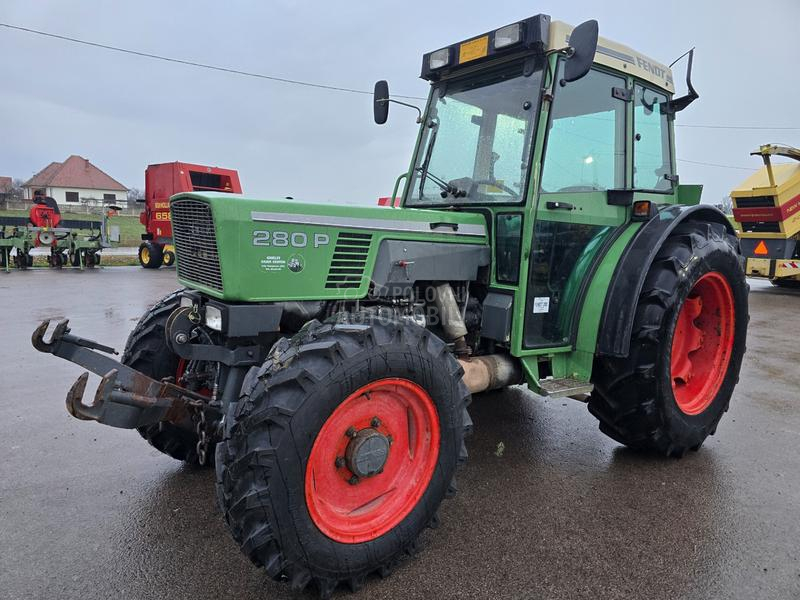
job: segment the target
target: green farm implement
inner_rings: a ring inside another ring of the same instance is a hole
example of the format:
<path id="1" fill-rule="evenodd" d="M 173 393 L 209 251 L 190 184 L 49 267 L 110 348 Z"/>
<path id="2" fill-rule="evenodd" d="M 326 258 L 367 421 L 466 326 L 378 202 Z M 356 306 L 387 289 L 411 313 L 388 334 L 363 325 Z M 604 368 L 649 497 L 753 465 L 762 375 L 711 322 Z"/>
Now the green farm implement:
<path id="1" fill-rule="evenodd" d="M 20 269 L 26 269 L 33 266 L 33 257 L 30 251 L 38 247 L 46 250 L 47 262 L 51 268 L 60 268 L 67 265 L 82 268 L 87 267 L 91 268 L 100 263 L 100 251 L 119 241 L 119 227 L 109 226 L 109 218 L 113 215 L 115 207 L 103 209 L 100 220 L 76 219 L 62 219 L 58 207 L 52 198 L 37 197 L 27 217 L 0 217 L 0 267 L 7 272 L 13 267 Z"/>
<path id="2" fill-rule="evenodd" d="M 585 401 L 606 435 L 631 448 L 676 458 L 701 447 L 729 407 L 743 357 L 748 319 L 747 290 L 737 236 L 723 213 L 700 201 L 701 186 L 680 183 L 675 167 L 674 126 L 675 116 L 695 99 L 689 54 L 686 95 L 675 97 L 671 69 L 629 48 L 599 37 L 595 20 L 574 28 L 541 14 L 423 55 L 421 77 L 431 84 L 410 166 L 395 184 L 400 206 L 335 206 L 193 191 L 172 196 L 169 206 L 180 290 L 155 303 L 131 333 L 120 362 L 111 349 L 72 334 L 66 321 L 42 323 L 33 334 L 34 347 L 81 365 L 103 378 L 91 404 L 82 401 L 88 375 L 81 376 L 67 395 L 67 408 L 74 417 L 136 430 L 157 449 L 181 461 L 215 465 L 218 501 L 233 536 L 250 559 L 298 591 L 311 584 L 326 598 L 342 583 L 356 590 L 372 572 L 385 577 L 405 553 L 413 552 L 420 531 L 437 524 L 440 503 L 455 492 L 455 468 L 467 458 L 465 438 L 473 426 L 467 411 L 472 394 L 522 383 L 539 394 Z M 384 123 L 393 100 L 384 81 L 375 86 L 374 120 Z"/>

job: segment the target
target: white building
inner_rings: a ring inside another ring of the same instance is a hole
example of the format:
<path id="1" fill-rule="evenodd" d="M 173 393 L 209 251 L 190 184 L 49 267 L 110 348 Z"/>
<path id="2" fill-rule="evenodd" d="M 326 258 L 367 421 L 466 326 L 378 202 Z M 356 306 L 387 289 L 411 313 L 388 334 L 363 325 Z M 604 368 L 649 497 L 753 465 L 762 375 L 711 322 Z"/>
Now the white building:
<path id="1" fill-rule="evenodd" d="M 23 185 L 26 199 L 32 199 L 36 192 L 41 190 L 45 195 L 54 198 L 59 205 L 67 206 L 82 203 L 99 204 L 112 203 L 124 206 L 127 204 L 127 188 L 95 166 L 87 159 L 73 154 L 62 163 L 53 162 L 36 174 Z"/>

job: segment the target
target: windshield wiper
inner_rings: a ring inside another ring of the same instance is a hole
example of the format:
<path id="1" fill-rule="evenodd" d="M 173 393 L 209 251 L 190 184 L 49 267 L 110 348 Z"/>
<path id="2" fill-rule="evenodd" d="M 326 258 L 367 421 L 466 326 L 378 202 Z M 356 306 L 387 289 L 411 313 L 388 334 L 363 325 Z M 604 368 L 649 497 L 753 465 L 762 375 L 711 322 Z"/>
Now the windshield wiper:
<path id="1" fill-rule="evenodd" d="M 437 138 L 438 130 L 438 125 L 435 121 L 431 120 L 429 126 L 432 130 L 430 139 L 429 139 L 422 165 L 417 169 L 420 173 L 419 196 L 421 200 L 424 195 L 424 186 L 426 179 L 428 176 L 428 170 L 432 154 L 433 147 Z M 432 180 L 436 181 L 433 177 Z"/>
<path id="2" fill-rule="evenodd" d="M 420 199 L 423 195 L 424 181 L 429 178 L 432 181 L 442 190 L 441 197 L 445 198 L 450 195 L 456 198 L 465 197 L 467 196 L 467 192 L 431 173 L 423 167 L 417 167 L 416 171 L 421 173 L 420 190 Z"/>
<path id="3" fill-rule="evenodd" d="M 456 198 L 467 196 L 467 192 L 445 181 L 429 172 L 429 165 L 431 160 L 433 148 L 437 137 L 439 124 L 432 120 L 429 127 L 433 130 L 427 146 L 425 156 L 421 166 L 414 170 L 420 173 L 419 196 L 421 200 L 424 196 L 424 186 L 427 179 L 429 179 L 442 189 L 441 196 L 444 200 L 449 194 Z"/>

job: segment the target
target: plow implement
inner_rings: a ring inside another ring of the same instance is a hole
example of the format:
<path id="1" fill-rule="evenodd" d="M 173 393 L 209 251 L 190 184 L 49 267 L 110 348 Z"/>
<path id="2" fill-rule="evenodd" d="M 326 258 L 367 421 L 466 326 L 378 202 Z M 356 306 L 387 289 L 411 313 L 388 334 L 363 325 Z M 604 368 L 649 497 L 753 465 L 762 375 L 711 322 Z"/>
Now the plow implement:
<path id="1" fill-rule="evenodd" d="M 8 273 L 12 267 L 19 269 L 26 269 L 33 266 L 33 258 L 31 251 L 36 248 L 48 249 L 47 262 L 52 269 L 70 265 L 81 269 L 94 267 L 100 263 L 100 252 L 119 240 L 119 227 L 109 225 L 109 220 L 114 213 L 115 207 L 104 210 L 100 221 L 87 219 L 61 219 L 61 215 L 51 207 L 35 203 L 27 217 L 0 217 L 0 267 Z"/>

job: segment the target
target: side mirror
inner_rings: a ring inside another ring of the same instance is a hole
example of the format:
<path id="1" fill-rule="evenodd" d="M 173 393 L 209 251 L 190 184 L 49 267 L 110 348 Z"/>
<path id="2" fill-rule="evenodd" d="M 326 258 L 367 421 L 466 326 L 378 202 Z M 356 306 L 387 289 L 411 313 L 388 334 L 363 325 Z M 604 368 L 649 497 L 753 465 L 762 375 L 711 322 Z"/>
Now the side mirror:
<path id="1" fill-rule="evenodd" d="M 382 125 L 387 121 L 389 108 L 389 96 L 388 83 L 384 79 L 376 82 L 374 89 L 373 104 L 374 119 L 376 124 Z"/>
<path id="2" fill-rule="evenodd" d="M 591 68 L 597 48 L 598 40 L 598 24 L 596 20 L 589 20 L 576 27 L 571 33 L 569 41 L 571 52 L 565 65 L 563 81 L 568 82 L 573 82 L 578 80 L 585 76 Z"/>
<path id="3" fill-rule="evenodd" d="M 694 47 L 688 53 L 688 62 L 686 76 L 686 81 L 688 92 L 686 95 L 670 100 L 662 107 L 662 112 L 668 114 L 674 114 L 685 109 L 690 104 L 694 101 L 699 98 L 699 95 L 693 87 L 691 78 L 692 74 L 693 59 Z"/>

